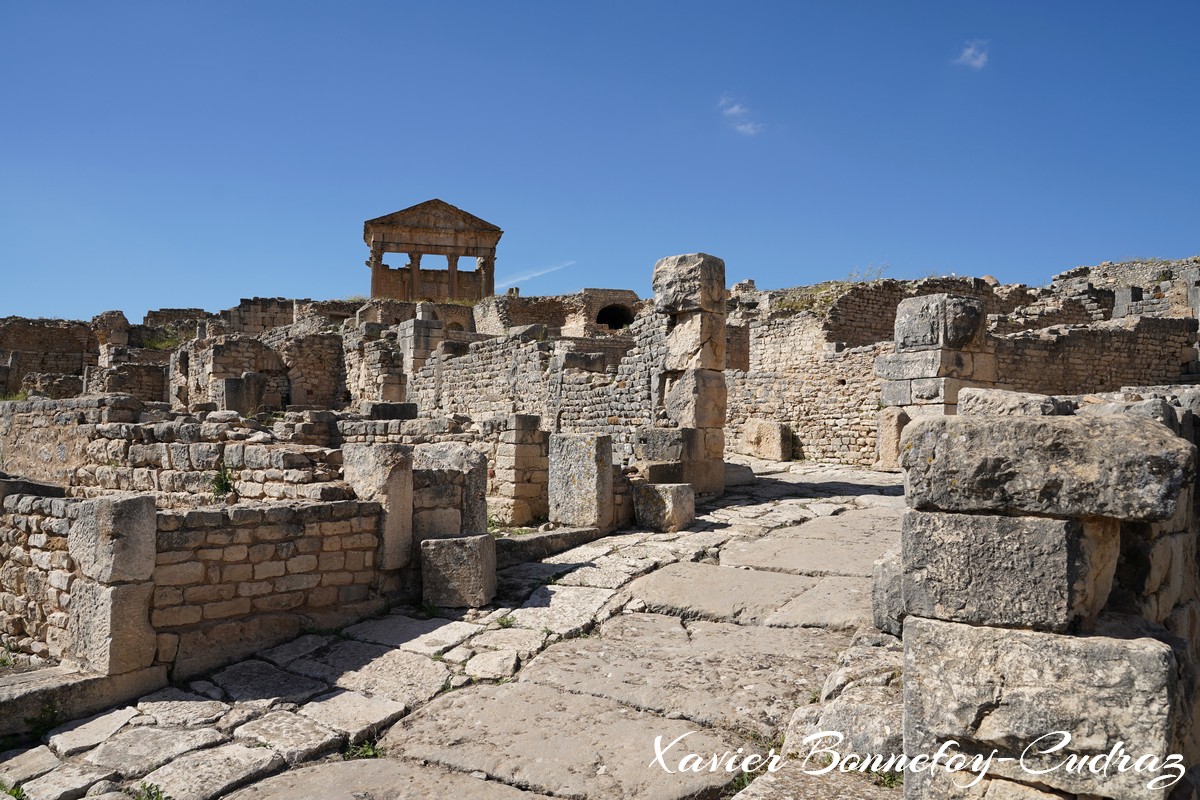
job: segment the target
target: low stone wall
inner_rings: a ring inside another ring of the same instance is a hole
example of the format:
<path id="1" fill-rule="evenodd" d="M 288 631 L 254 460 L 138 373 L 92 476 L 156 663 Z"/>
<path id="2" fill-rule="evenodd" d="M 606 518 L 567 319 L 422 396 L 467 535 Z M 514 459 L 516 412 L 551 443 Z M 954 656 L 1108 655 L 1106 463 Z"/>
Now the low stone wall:
<path id="1" fill-rule="evenodd" d="M 151 622 L 157 633 L 157 661 L 172 666 L 174 675 L 194 674 L 215 664 L 267 646 L 295 634 L 304 621 L 298 615 L 328 612 L 367 600 L 379 575 L 376 559 L 380 542 L 381 506 L 374 502 L 349 501 L 307 504 L 259 504 L 185 511 L 160 510 L 157 515 L 157 547 Z"/>
<path id="2" fill-rule="evenodd" d="M 82 501 L 20 494 L 4 496 L 0 520 L 0 638 L 6 649 L 51 660 L 60 660 L 66 643 L 71 584 L 78 576 L 75 565 L 68 552 L 69 512 Z"/>

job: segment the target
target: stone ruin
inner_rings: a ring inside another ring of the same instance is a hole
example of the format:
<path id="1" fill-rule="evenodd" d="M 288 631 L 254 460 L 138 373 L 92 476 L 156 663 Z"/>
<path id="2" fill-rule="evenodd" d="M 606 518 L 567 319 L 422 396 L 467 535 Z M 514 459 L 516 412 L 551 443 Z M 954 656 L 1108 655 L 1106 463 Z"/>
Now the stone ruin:
<path id="1" fill-rule="evenodd" d="M 366 223 L 372 297 L 355 302 L 251 298 L 225 311 L 159 309 L 134 326 L 117 310 L 83 321 L 0 319 L 0 394 L 16 398 L 0 404 L 0 639 L 22 670 L 0 677 L 0 734 L 29 735 L 46 707 L 61 720 L 86 716 L 294 640 L 307 630 L 343 627 L 396 604 L 479 609 L 493 604 L 505 572 L 620 531 L 684 532 L 727 491 L 795 462 L 903 473 L 906 504 L 897 547 L 873 564 L 872 647 L 855 649 L 888 666 L 877 714 L 843 684 L 792 720 L 794 734 L 856 723 L 862 748 L 918 754 L 954 739 L 965 753 L 1016 755 L 1033 737 L 1059 729 L 1077 734 L 1067 753 L 1096 753 L 1121 740 L 1129 750 L 1200 761 L 1200 569 L 1197 565 L 1196 479 L 1199 261 L 1072 269 L 1041 289 L 960 277 L 842 282 L 764 292 L 748 280 L 726 289 L 725 263 L 704 253 L 663 258 L 654 266 L 652 299 L 624 290 L 589 289 L 561 298 L 494 294 L 494 262 L 500 229 L 436 199 Z M 968 794 L 934 776 L 905 776 L 904 798 L 1168 797 L 1135 775 L 1026 774 L 1000 764 Z M 448 258 L 445 273 L 421 267 L 424 254 Z M 396 251 L 411 259 L 398 271 L 382 261 Z M 476 271 L 457 271 L 462 256 L 477 258 Z"/>

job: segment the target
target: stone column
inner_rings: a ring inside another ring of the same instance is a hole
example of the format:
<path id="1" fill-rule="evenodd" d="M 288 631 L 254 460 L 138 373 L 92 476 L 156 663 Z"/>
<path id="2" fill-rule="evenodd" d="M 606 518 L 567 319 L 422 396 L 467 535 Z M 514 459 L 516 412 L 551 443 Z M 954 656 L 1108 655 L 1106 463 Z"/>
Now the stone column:
<path id="1" fill-rule="evenodd" d="M 421 282 L 420 273 L 421 253 L 410 253 L 410 260 L 409 265 L 411 272 L 410 300 L 414 302 L 420 300 L 420 288 Z"/>
<path id="2" fill-rule="evenodd" d="M 477 269 L 480 273 L 481 299 L 493 296 L 495 292 L 494 266 L 495 262 L 495 256 L 476 257 Z"/>
<path id="3" fill-rule="evenodd" d="M 502 523 L 514 525 L 525 525 L 536 520 L 548 518 L 548 434 L 540 429 L 541 418 L 535 415 L 511 415 L 505 422 L 505 427 L 500 433 L 494 465 L 494 494 L 489 503 L 489 511 Z"/>
<path id="4" fill-rule="evenodd" d="M 456 299 L 458 296 L 458 276 L 457 267 L 459 255 L 447 255 L 448 269 L 448 294 L 450 299 Z"/>
<path id="5" fill-rule="evenodd" d="M 680 451 L 680 481 L 692 484 L 697 494 L 718 493 L 724 491 L 724 430 L 727 394 L 724 374 L 726 351 L 726 314 L 725 265 L 721 259 L 705 254 L 692 254 L 663 258 L 655 265 L 653 279 L 656 313 L 666 316 L 666 330 L 656 416 L 664 416 L 671 427 L 696 431 L 681 438 L 689 445 Z"/>
<path id="6" fill-rule="evenodd" d="M 1103 417 L 1057 416 L 926 416 L 915 419 L 905 431 L 901 448 L 909 508 L 903 522 L 901 587 L 904 651 L 904 746 L 907 754 L 932 753 L 944 742 L 970 742 L 971 753 L 998 751 L 977 795 L 1058 798 L 1044 788 L 1092 797 L 1164 797 L 1146 789 L 1147 775 L 1137 772 L 1048 770 L 1037 776 L 1021 769 L 1054 766 L 1068 757 L 1108 753 L 1119 741 L 1133 756 L 1181 754 L 1188 765 L 1200 755 L 1191 722 L 1197 687 L 1194 671 L 1180 668 L 1196 659 L 1196 581 L 1169 588 L 1145 580 L 1155 557 L 1130 558 L 1139 531 L 1160 538 L 1180 529 L 1190 547 L 1158 561 L 1165 574 L 1176 557 L 1194 568 L 1196 530 L 1192 521 L 1191 487 L 1195 477 L 1195 448 L 1161 423 L 1130 415 Z M 908 800 L 965 796 L 942 774 L 905 775 L 904 796 Z M 1019 760 L 1033 740 L 1057 731 L 1070 733 L 1072 741 L 1050 755 Z M 973 776 L 956 775 L 960 787 Z"/>

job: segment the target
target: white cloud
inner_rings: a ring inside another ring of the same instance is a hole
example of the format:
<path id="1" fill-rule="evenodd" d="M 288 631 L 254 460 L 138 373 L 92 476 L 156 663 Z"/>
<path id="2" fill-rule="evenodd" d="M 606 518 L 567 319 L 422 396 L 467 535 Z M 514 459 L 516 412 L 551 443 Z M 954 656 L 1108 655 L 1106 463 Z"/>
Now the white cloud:
<path id="1" fill-rule="evenodd" d="M 567 268 L 577 263 L 576 261 L 572 260 L 556 266 L 528 271 L 505 277 L 503 281 L 497 284 L 495 288 L 500 289 L 509 287 L 521 282 Z"/>
<path id="2" fill-rule="evenodd" d="M 975 70 L 980 70 L 987 64 L 989 56 L 988 49 L 988 42 L 984 40 L 969 40 L 964 45 L 963 49 L 958 57 L 953 63 L 965 66 Z"/>
<path id="3" fill-rule="evenodd" d="M 750 119 L 751 113 L 749 108 L 728 94 L 724 94 L 718 99 L 717 107 L 724 117 L 728 118 L 734 130 L 743 135 L 752 136 L 756 135 L 765 129 L 765 124 Z"/>

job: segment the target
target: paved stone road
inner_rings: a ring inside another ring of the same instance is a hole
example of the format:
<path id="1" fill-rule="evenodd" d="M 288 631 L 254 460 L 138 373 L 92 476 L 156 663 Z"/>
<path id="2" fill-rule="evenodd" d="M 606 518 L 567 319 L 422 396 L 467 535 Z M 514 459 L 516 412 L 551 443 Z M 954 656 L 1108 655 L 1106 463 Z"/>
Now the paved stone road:
<path id="1" fill-rule="evenodd" d="M 859 626 L 869 622 L 871 564 L 886 549 L 897 547 L 903 493 L 894 476 L 842 468 L 761 464 L 758 482 L 731 489 L 688 530 L 675 534 L 623 533 L 502 572 L 496 607 L 430 619 L 411 607 L 331 633 L 312 633 L 196 681 L 51 732 L 45 746 L 0 755 L 0 781 L 21 783 L 30 800 L 70 800 L 86 793 L 114 800 L 145 782 L 177 800 L 216 798 L 413 798 L 647 800 L 733 796 L 731 771 L 669 773 L 654 763 L 656 736 L 664 747 L 684 736 L 661 760 L 674 769 L 685 754 L 763 753 L 780 744 L 797 707 L 796 724 L 890 724 L 897 695 L 887 676 L 898 661 L 896 642 Z M 809 777 L 793 763 L 754 782 L 738 798 L 898 798 L 900 794 L 853 775 Z M 342 761 L 346 749 L 376 743 L 386 758 Z M 867 702 L 852 701 L 846 685 L 871 686 Z"/>

